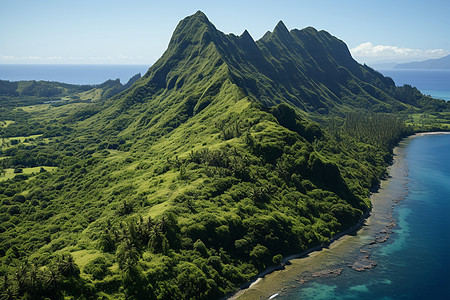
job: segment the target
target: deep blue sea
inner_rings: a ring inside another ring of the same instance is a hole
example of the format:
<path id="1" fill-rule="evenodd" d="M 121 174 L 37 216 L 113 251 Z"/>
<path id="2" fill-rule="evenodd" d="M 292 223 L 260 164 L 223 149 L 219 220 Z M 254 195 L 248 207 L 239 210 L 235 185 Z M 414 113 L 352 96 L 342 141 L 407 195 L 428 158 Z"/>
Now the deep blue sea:
<path id="1" fill-rule="evenodd" d="M 2 64 L 0 67 L 0 79 L 12 81 L 33 80 L 55 81 L 73 84 L 99 84 L 111 79 L 120 79 L 121 83 L 125 84 L 130 78 L 138 73 L 145 74 L 150 66 L 148 65 L 61 65 L 17 64 Z"/>
<path id="2" fill-rule="evenodd" d="M 306 299 L 310 300 L 339 299 L 450 299 L 450 148 L 450 134 L 439 135 L 427 135 L 406 139 L 400 146 L 399 152 L 401 167 L 396 167 L 396 172 L 380 193 L 379 200 L 375 199 L 374 214 L 366 228 L 355 237 L 350 237 L 347 247 L 340 245 L 324 257 L 335 263 L 328 268 L 342 268 L 342 275 L 312 280 L 298 285 L 300 276 L 286 283 L 288 287 L 279 292 L 276 299 Z M 370 253 L 370 260 L 378 263 L 375 268 L 359 272 L 347 267 L 360 256 Z M 390 223 L 390 217 L 395 225 L 389 234 L 389 239 L 384 243 L 372 245 L 370 243 L 375 233 Z M 390 205 L 391 209 L 386 211 Z"/>
<path id="3" fill-rule="evenodd" d="M 423 94 L 430 95 L 435 98 L 442 99 L 450 101 L 450 70 L 412 70 L 390 69 L 380 69 L 379 71 L 384 75 L 392 78 L 398 87 L 400 85 L 409 84 L 418 88 Z"/>

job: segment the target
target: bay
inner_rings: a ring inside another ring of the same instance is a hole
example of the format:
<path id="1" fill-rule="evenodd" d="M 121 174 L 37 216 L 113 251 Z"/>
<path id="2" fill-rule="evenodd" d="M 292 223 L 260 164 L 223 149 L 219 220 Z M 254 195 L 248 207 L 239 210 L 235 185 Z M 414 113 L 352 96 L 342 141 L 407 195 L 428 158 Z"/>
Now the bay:
<path id="1" fill-rule="evenodd" d="M 398 87 L 407 84 L 417 87 L 423 94 L 429 95 L 435 98 L 442 99 L 450 102 L 450 70 L 413 70 L 391 69 L 382 69 L 377 70 L 384 75 L 392 78 Z"/>
<path id="2" fill-rule="evenodd" d="M 450 147 L 450 134 L 440 134 L 438 135 L 417 135 L 413 138 L 404 139 L 395 150 L 396 156 L 390 171 L 391 178 L 383 182 L 379 191 L 372 196 L 373 207 L 372 214 L 357 233 L 340 239 L 324 250 L 312 253 L 302 259 L 294 259 L 285 269 L 268 275 L 238 297 L 238 299 L 313 299 L 450 299 L 450 258 L 447 253 L 450 246 L 449 230 L 450 226 L 450 158 L 448 154 Z M 350 268 L 359 262 L 374 263 L 375 267 L 360 271 Z"/>
<path id="3" fill-rule="evenodd" d="M 150 66 L 146 65 L 66 65 L 12 64 L 4 64 L 0 66 L 0 79 L 12 81 L 31 80 L 55 81 L 72 84 L 99 84 L 111 79 L 120 79 L 121 83 L 125 84 L 130 78 L 138 73 L 145 74 Z"/>

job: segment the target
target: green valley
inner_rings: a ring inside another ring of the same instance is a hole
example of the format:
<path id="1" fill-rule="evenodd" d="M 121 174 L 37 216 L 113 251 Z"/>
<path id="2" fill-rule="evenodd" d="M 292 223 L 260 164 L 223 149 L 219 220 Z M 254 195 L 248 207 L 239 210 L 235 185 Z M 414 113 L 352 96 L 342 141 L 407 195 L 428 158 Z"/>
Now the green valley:
<path id="1" fill-rule="evenodd" d="M 345 43 L 326 32 L 311 28 L 288 30 L 282 22 L 256 42 L 247 31 L 239 36 L 218 31 L 201 11 L 179 22 L 164 55 L 142 76 L 133 77 L 125 86 L 112 80 L 97 86 L 81 86 L 44 82 L 0 82 L 0 265 L 0 295 L 4 299 L 218 299 L 230 294 L 268 267 L 280 265 L 284 257 L 329 243 L 338 234 L 356 225 L 371 212 L 370 195 L 386 175 L 393 148 L 400 139 L 416 131 L 448 130 L 450 125 L 450 103 L 425 96 L 412 86 L 396 87 L 393 80 L 353 60 Z"/>

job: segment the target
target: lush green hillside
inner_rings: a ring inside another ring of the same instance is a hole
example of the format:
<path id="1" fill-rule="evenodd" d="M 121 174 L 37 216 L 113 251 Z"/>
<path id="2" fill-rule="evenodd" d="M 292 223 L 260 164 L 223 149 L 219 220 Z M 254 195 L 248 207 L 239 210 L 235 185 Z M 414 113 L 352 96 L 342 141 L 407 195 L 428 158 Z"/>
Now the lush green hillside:
<path id="1" fill-rule="evenodd" d="M 112 97 L 101 97 L 94 101 L 71 101 L 58 106 L 47 104 L 4 108 L 1 112 L 1 131 L 0 224 L 0 291 L 5 298 L 27 298 L 182 299 L 215 299 L 233 291 L 266 267 L 279 264 L 284 256 L 328 243 L 333 236 L 357 224 L 370 209 L 369 193 L 385 174 L 392 148 L 399 139 L 413 130 L 404 121 L 422 114 L 440 124 L 421 124 L 431 127 L 447 122 L 449 107 L 447 103 L 426 97 L 412 87 L 397 88 L 391 80 L 352 59 L 345 44 L 327 33 L 309 29 L 288 31 L 282 23 L 256 43 L 246 31 L 240 36 L 226 35 L 216 29 L 202 12 L 180 21 L 163 56 L 134 85 Z M 8 96 L 9 101 L 20 104 L 20 99 Z"/>
<path id="2" fill-rule="evenodd" d="M 4 80 L 0 80 L 0 107 L 4 108 L 9 107 L 15 107 L 47 103 L 54 103 L 54 105 L 64 105 L 69 102 L 82 101 L 94 101 L 103 100 L 113 96 L 130 87 L 141 75 L 136 73 L 125 85 L 121 84 L 119 79 L 105 81 L 104 83 L 96 85 L 78 85 L 55 82 L 41 81 L 22 81 L 12 82 Z"/>

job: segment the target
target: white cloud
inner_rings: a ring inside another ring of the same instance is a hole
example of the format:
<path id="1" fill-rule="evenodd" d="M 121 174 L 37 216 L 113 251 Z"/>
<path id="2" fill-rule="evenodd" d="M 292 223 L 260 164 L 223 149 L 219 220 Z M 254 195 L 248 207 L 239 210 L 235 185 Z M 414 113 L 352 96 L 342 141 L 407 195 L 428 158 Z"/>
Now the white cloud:
<path id="1" fill-rule="evenodd" d="M 14 56 L 0 55 L 0 59 L 3 60 L 14 60 Z"/>
<path id="2" fill-rule="evenodd" d="M 18 56 L 4 55 L 0 55 L 0 63 L 30 63 L 39 62 L 45 60 L 55 60 L 60 58 L 58 57 L 45 57 L 45 58 L 38 56 Z"/>
<path id="3" fill-rule="evenodd" d="M 63 59 L 63 57 L 59 56 L 52 56 L 47 58 L 49 59 L 47 60 L 55 61 L 59 61 Z"/>
<path id="4" fill-rule="evenodd" d="M 361 62 L 384 62 L 393 61 L 398 62 L 415 61 L 435 58 L 439 58 L 444 56 L 450 54 L 450 51 L 445 50 L 441 49 L 421 49 L 401 48 L 396 46 L 382 45 L 374 45 L 370 42 L 366 42 L 359 45 L 354 48 L 350 49 L 352 54 L 355 59 Z"/>

